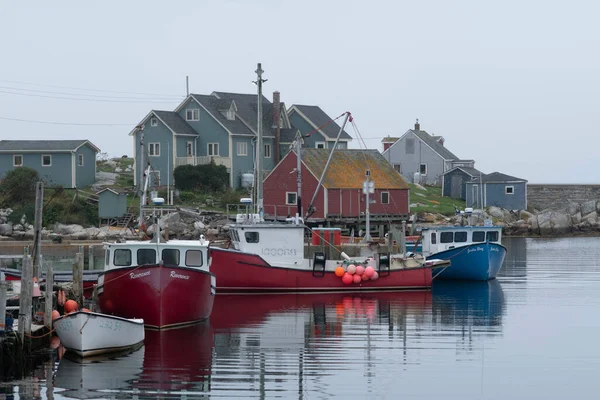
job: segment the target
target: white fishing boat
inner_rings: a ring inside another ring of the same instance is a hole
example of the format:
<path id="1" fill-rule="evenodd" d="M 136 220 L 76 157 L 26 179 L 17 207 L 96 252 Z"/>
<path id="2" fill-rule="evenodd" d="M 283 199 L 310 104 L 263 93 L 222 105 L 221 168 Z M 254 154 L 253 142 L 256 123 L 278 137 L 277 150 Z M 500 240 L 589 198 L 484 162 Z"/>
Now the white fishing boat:
<path id="1" fill-rule="evenodd" d="M 54 327 L 65 349 L 83 357 L 120 351 L 135 347 L 144 341 L 144 319 L 128 319 L 99 313 L 84 311 L 78 311 L 61 316 L 54 321 Z"/>

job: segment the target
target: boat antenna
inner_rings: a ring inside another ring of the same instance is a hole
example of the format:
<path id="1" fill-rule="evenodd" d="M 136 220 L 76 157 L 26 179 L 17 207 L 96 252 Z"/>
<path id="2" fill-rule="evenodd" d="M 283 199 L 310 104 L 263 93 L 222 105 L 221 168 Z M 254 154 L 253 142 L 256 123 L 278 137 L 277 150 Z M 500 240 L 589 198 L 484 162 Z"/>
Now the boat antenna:
<path id="1" fill-rule="evenodd" d="M 257 200 L 256 205 L 256 210 L 259 215 L 259 220 L 262 220 L 263 212 L 263 185 L 262 162 L 262 131 L 263 127 L 262 108 L 262 84 L 268 80 L 262 78 L 262 73 L 264 72 L 261 67 L 261 63 L 257 63 L 257 67 L 256 72 L 257 76 L 257 80 L 252 82 L 257 85 L 257 131 L 256 154 L 255 170 L 256 192 L 256 196 Z"/>
<path id="2" fill-rule="evenodd" d="M 343 123 L 339 131 L 334 144 L 331 149 L 328 159 L 319 181 L 312 198 L 308 206 L 306 218 L 313 214 L 316 210 L 313 206 L 317 195 L 323 181 L 329 165 L 332 159 L 334 151 L 336 150 L 339 140 L 344 129 L 348 121 L 352 119 L 351 113 L 347 111 L 345 114 L 345 118 Z"/>

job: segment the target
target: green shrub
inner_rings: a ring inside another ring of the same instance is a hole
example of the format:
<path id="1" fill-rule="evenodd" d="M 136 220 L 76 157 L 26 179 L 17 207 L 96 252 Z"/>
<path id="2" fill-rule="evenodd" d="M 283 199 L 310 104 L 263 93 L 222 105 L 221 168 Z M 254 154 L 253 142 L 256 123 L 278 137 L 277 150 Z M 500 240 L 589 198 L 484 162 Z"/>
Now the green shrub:
<path id="1" fill-rule="evenodd" d="M 19 167 L 7 172 L 4 178 L 0 184 L 0 194 L 3 207 L 9 207 L 13 208 L 26 206 L 28 203 L 35 202 L 36 188 L 36 184 L 40 179 L 38 172 L 33 169 L 26 167 Z"/>
<path id="2" fill-rule="evenodd" d="M 221 165 L 216 165 L 213 161 L 212 163 L 197 166 L 187 165 L 179 166 L 175 168 L 174 173 L 175 187 L 180 190 L 185 191 L 198 191 L 211 192 L 223 190 L 228 186 L 229 179 L 229 175 L 225 166 Z"/>

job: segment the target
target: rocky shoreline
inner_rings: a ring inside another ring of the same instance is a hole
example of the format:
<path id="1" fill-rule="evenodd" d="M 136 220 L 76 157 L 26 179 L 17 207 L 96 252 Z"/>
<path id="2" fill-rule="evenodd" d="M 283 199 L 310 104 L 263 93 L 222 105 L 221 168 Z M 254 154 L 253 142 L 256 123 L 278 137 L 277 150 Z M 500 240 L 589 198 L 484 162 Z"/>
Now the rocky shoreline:
<path id="1" fill-rule="evenodd" d="M 526 211 L 516 212 L 495 207 L 490 207 L 482 212 L 474 212 L 471 218 L 472 225 L 483 225 L 486 220 L 503 227 L 503 235 L 508 236 L 524 236 L 528 237 L 547 236 L 593 236 L 600 235 L 600 199 L 577 203 L 569 203 L 565 208 L 540 210 L 533 213 Z M 180 210 L 163 217 L 160 222 L 160 230 L 167 231 L 170 237 L 182 239 L 196 239 L 203 235 L 210 240 L 226 240 L 230 222 L 224 213 Z M 42 231 L 42 240 L 50 240 L 54 242 L 71 241 L 138 240 L 144 235 L 136 230 L 104 227 L 85 227 L 78 225 L 68 225 L 57 223 L 49 227 L 44 227 Z M 0 241 L 32 240 L 34 236 L 34 226 L 22 216 L 18 224 L 8 221 L 13 211 L 9 209 L 0 209 Z M 436 224 L 449 225 L 459 225 L 467 223 L 465 215 L 457 215 L 450 217 L 433 213 L 420 213 L 415 222 L 416 227 Z M 151 224 L 145 232 L 152 235 L 156 228 Z"/>

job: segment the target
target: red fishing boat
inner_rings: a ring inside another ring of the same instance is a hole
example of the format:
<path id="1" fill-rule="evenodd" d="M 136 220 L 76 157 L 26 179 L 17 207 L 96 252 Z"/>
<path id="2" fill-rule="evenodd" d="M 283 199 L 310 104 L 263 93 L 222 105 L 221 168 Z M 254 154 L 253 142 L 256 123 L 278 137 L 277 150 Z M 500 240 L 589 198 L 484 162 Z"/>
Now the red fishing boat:
<path id="1" fill-rule="evenodd" d="M 195 323 L 209 317 L 212 309 L 215 292 L 215 277 L 209 270 L 208 248 L 209 242 L 202 237 L 199 241 L 183 240 L 161 241 L 158 233 L 152 241 L 129 241 L 122 243 L 105 243 L 106 253 L 105 268 L 98 278 L 98 302 L 101 312 L 127 318 L 142 318 L 147 328 L 166 329 Z"/>

